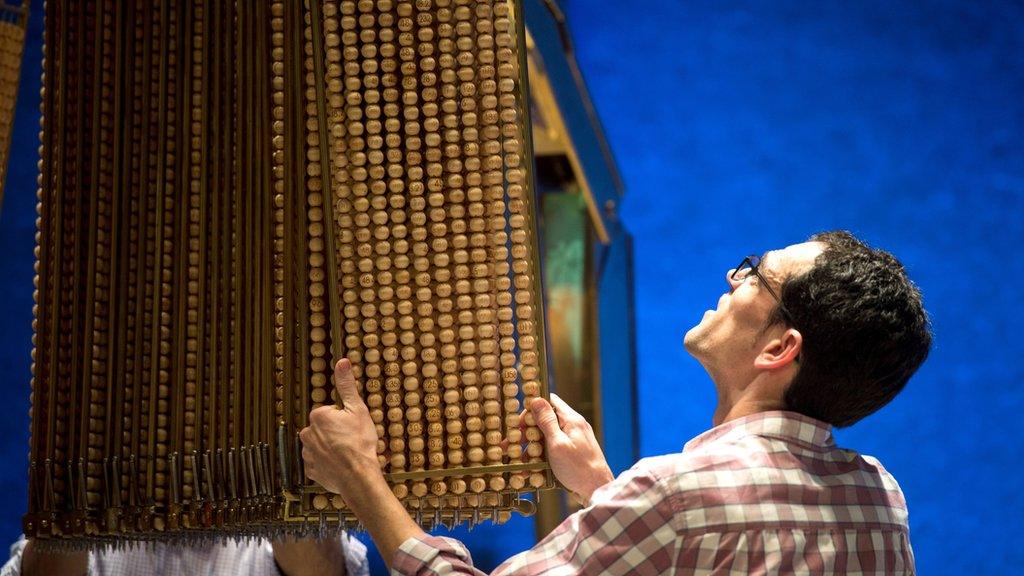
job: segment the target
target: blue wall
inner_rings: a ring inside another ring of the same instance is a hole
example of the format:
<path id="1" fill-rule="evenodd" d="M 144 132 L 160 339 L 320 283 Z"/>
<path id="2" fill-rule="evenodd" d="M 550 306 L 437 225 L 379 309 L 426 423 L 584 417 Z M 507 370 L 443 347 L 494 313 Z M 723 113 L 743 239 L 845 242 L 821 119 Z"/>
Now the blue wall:
<path id="1" fill-rule="evenodd" d="M 936 335 L 932 356 L 901 396 L 879 413 L 838 434 L 840 444 L 878 457 L 900 480 L 910 504 L 913 540 L 921 574 L 1010 574 L 1024 561 L 1024 549 L 1017 541 L 1024 508 L 1019 450 L 1024 442 L 1021 327 L 1023 299 L 1014 273 L 1024 241 L 1024 11 L 1019 4 L 964 1 L 927 2 L 633 1 L 570 2 L 568 12 L 582 65 L 629 189 L 623 215 L 636 237 L 642 455 L 671 452 L 708 425 L 714 397 L 707 375 L 681 348 L 682 335 L 726 287 L 723 274 L 745 254 L 794 243 L 817 231 L 845 227 L 900 257 L 924 292 Z"/>
<path id="2" fill-rule="evenodd" d="M 873 417 L 837 434 L 842 445 L 879 457 L 901 482 L 911 507 L 912 535 L 921 574 L 1009 574 L 1024 562 L 1024 548 L 1016 543 L 1024 508 L 1018 453 L 1024 441 L 1022 291 L 1016 274 L 1024 232 L 1024 10 L 1006 3 L 966 1 L 886 2 L 678 1 L 576 0 L 565 3 L 579 58 L 629 190 L 622 215 L 635 235 L 642 455 L 672 452 L 709 425 L 714 398 L 708 377 L 681 348 L 682 335 L 724 289 L 724 272 L 746 254 L 797 242 L 820 229 L 846 228 L 901 257 L 924 292 L 937 337 L 932 357 L 898 399 Z M 0 423 L 0 541 L 16 537 L 24 502 L 35 170 L 39 62 L 26 60 L 14 149 L 0 223 L 0 370 L 6 403 Z M 527 545 L 532 529 L 529 521 L 519 520 L 509 527 L 472 532 L 479 566 L 486 568 Z M 39 55 L 40 5 L 35 5 L 33 57 Z"/>

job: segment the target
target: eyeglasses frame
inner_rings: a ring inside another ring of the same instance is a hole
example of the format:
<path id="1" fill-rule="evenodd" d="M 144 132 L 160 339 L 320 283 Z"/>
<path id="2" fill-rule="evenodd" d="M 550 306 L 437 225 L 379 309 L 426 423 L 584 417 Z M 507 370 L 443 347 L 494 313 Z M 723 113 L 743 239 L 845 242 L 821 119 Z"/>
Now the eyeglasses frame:
<path id="1" fill-rule="evenodd" d="M 761 256 L 752 254 L 745 257 L 737 267 L 733 269 L 730 279 L 739 282 L 744 281 L 752 273 L 760 282 L 760 283 L 777 303 L 779 308 L 782 313 L 787 324 L 793 326 L 792 316 L 785 307 L 782 302 L 780 297 L 761 273 L 759 268 L 764 259 Z M 736 277 L 742 272 L 746 270 L 750 270 L 741 277 Z"/>

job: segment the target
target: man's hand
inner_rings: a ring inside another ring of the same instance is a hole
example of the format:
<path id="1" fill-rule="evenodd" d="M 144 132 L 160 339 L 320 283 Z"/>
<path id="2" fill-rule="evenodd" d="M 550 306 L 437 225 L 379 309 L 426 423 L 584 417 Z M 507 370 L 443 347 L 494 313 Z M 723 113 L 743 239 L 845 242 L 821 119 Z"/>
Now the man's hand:
<path id="1" fill-rule="evenodd" d="M 585 506 L 595 490 L 614 479 L 613 475 L 594 434 L 592 426 L 578 413 L 556 395 L 551 394 L 551 404 L 542 398 L 535 398 L 531 403 L 529 408 L 544 436 L 548 458 L 555 476 L 563 486 L 578 496 Z"/>
<path id="2" fill-rule="evenodd" d="M 300 432 L 306 476 L 330 491 L 339 494 L 347 501 L 346 488 L 353 484 L 349 481 L 354 477 L 364 478 L 375 475 L 383 481 L 376 453 L 377 434 L 368 410 L 358 393 L 350 362 L 343 358 L 335 365 L 334 380 L 338 396 L 344 407 L 326 406 L 313 410 L 309 417 L 310 426 Z"/>
<path id="3" fill-rule="evenodd" d="M 390 489 L 380 468 L 376 452 L 378 440 L 375 427 L 365 404 L 358 393 L 350 362 L 343 358 L 335 365 L 334 380 L 339 399 L 343 404 L 342 408 L 327 406 L 311 411 L 309 419 L 310 425 L 299 433 L 304 447 L 302 453 L 305 464 L 306 476 L 330 491 L 339 494 L 369 532 L 383 559 L 389 567 L 400 545 L 411 537 L 424 537 L 425 533 L 412 519 Z"/>

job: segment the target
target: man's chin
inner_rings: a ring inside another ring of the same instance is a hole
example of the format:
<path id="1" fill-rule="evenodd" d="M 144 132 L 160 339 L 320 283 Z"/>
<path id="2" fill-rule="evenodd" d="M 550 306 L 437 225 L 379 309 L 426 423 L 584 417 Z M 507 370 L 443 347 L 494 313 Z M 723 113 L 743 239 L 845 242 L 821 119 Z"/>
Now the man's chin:
<path id="1" fill-rule="evenodd" d="M 699 324 L 690 329 L 685 333 L 683 341 L 684 347 L 691 355 L 694 355 L 698 349 L 702 331 Z"/>

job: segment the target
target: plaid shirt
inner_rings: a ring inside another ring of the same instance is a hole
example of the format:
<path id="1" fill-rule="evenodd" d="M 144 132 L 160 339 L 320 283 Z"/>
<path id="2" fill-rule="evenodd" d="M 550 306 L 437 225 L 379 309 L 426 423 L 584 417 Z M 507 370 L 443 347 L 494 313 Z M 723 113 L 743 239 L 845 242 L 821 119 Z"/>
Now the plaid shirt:
<path id="1" fill-rule="evenodd" d="M 765 412 L 727 422 L 691 440 L 680 454 L 645 459 L 594 493 L 588 507 L 569 517 L 534 548 L 508 559 L 493 574 L 713 574 L 915 574 L 914 559 L 909 540 L 906 502 L 896 481 L 875 459 L 837 448 L 828 425 L 791 412 Z M 405 541 L 393 560 L 394 574 L 479 574 L 463 544 L 447 538 L 430 537 Z"/>

